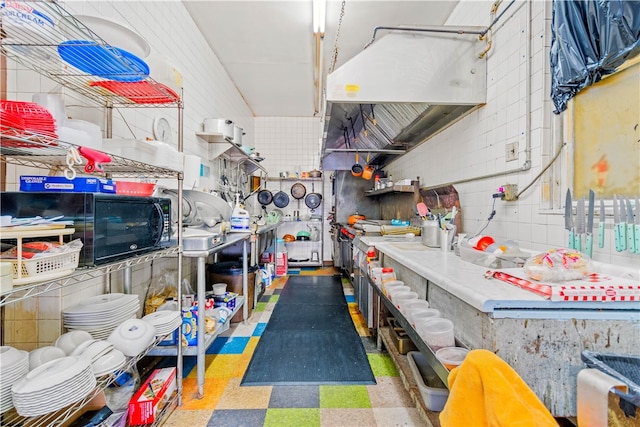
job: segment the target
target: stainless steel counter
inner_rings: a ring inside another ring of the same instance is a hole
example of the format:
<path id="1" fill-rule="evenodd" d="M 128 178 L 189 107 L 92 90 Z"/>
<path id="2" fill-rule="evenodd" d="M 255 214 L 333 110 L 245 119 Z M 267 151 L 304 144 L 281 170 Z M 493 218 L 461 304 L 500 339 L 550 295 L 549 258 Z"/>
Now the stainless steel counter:
<path id="1" fill-rule="evenodd" d="M 555 416 L 572 417 L 576 415 L 576 374 L 584 366 L 579 354 L 586 349 L 609 353 L 636 354 L 640 344 L 640 302 L 553 302 L 528 291 L 497 280 L 484 279 L 487 268 L 464 261 L 453 253 L 446 253 L 420 245 L 420 238 L 406 239 L 362 236 L 359 240 L 361 247 L 375 246 L 380 253 L 383 265 L 393 267 L 397 276 L 446 317 L 454 321 L 456 338 L 470 348 L 484 348 L 495 352 L 515 369 Z"/>

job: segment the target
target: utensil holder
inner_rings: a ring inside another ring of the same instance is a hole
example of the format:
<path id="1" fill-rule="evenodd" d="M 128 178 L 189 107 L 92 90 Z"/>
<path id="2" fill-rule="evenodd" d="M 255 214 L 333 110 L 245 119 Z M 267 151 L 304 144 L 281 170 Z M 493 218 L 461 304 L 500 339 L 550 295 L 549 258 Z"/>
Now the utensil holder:
<path id="1" fill-rule="evenodd" d="M 422 226 L 421 238 L 422 244 L 428 247 L 436 248 L 440 247 L 441 242 L 440 239 L 440 228 L 437 221 L 423 221 Z"/>

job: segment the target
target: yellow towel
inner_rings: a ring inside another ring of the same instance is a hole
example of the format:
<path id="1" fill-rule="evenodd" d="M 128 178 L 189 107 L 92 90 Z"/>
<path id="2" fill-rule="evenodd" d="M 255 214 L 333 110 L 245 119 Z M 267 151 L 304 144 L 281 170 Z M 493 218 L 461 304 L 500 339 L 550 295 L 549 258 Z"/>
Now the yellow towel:
<path id="1" fill-rule="evenodd" d="M 504 361 L 488 350 L 479 349 L 470 351 L 461 365 L 450 372 L 448 379 L 450 394 L 440 417 L 441 427 L 501 426 L 507 427 L 533 427 L 558 426 L 556 421 L 538 398 L 517 373 Z"/>

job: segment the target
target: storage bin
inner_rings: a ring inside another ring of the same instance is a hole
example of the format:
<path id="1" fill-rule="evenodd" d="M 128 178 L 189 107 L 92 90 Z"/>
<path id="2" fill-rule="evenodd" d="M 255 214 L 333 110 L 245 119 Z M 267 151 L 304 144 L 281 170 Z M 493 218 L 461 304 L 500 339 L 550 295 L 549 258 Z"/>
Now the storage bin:
<path id="1" fill-rule="evenodd" d="M 407 353 L 408 363 L 418 387 L 426 407 L 432 411 L 442 411 L 446 403 L 449 393 L 448 389 L 432 368 L 427 362 L 426 358 L 421 353 L 416 351 Z"/>
<path id="2" fill-rule="evenodd" d="M 11 260 L 13 273 L 13 285 L 20 285 L 54 279 L 60 277 L 70 274 L 78 267 L 80 247 L 63 253 L 37 257 L 29 259 L 22 259 L 22 261 L 15 260 Z M 22 278 L 18 280 L 18 274 L 21 270 Z"/>

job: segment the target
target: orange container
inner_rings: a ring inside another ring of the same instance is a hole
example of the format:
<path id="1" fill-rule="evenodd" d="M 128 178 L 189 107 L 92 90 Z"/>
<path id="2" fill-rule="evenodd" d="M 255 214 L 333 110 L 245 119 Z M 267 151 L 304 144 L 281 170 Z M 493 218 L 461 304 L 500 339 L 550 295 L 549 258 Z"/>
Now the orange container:
<path id="1" fill-rule="evenodd" d="M 155 184 L 153 183 L 131 182 L 127 181 L 115 181 L 116 189 L 116 194 L 136 196 L 151 196 L 153 193 L 155 188 Z"/>

